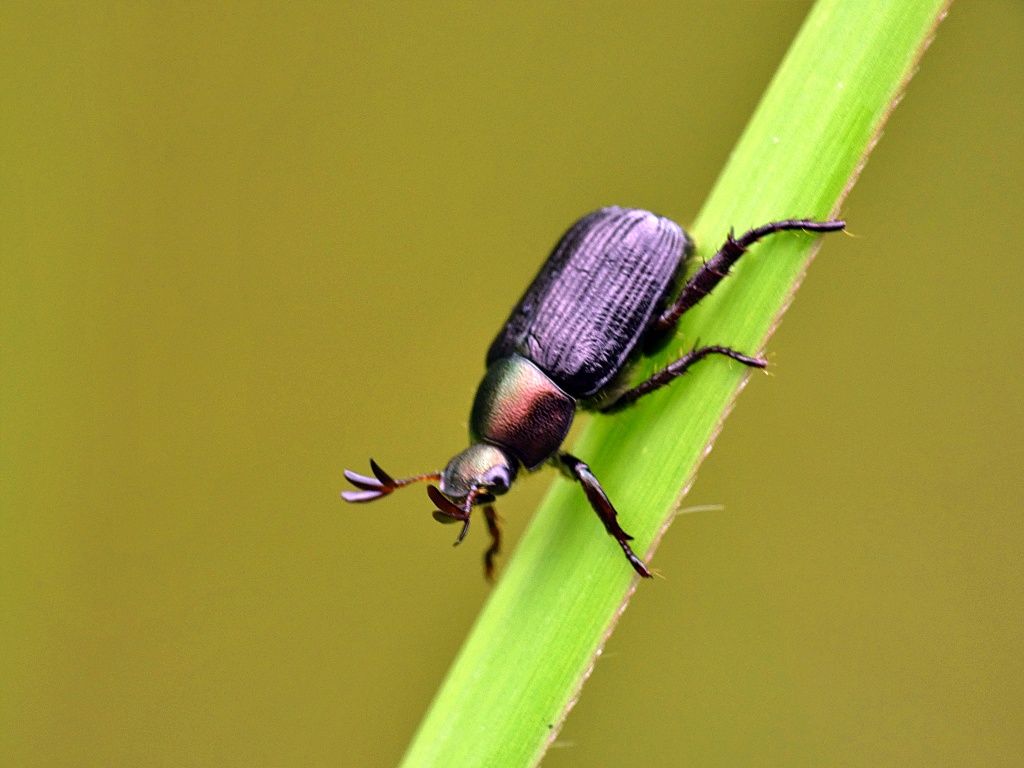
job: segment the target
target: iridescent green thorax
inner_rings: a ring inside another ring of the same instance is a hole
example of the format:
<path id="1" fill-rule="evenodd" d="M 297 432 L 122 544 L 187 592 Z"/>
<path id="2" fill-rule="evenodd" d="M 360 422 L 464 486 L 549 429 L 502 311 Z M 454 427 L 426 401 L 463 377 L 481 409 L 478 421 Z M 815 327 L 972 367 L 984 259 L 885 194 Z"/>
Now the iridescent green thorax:
<path id="1" fill-rule="evenodd" d="M 518 355 L 512 355 L 491 363 L 477 392 L 472 409 L 470 424 L 471 435 L 474 440 L 483 440 L 504 448 L 528 469 L 536 468 L 556 452 L 568 434 L 576 408 L 576 401 L 562 390 L 532 362 Z"/>

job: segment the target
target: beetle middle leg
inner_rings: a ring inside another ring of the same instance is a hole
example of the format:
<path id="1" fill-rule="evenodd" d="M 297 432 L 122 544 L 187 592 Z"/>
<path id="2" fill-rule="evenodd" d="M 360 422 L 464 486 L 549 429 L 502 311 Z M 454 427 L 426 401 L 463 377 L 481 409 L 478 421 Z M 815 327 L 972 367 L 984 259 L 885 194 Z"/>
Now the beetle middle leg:
<path id="1" fill-rule="evenodd" d="M 748 231 L 738 238 L 734 238 L 731 231 L 715 255 L 705 263 L 688 281 L 673 304 L 653 323 L 654 330 L 663 332 L 674 328 L 682 315 L 712 291 L 728 273 L 730 269 L 749 248 L 760 240 L 776 232 L 799 230 L 814 232 L 830 232 L 844 229 L 846 223 L 841 220 L 820 221 L 801 219 L 790 219 L 765 224 Z"/>
<path id="2" fill-rule="evenodd" d="M 728 357 L 750 367 L 764 369 L 767 365 L 767 361 L 761 358 L 748 356 L 728 347 L 714 345 L 695 348 L 681 358 L 634 387 L 623 392 L 611 402 L 597 409 L 602 413 L 608 413 L 620 410 L 641 397 L 668 384 L 676 378 L 685 374 L 690 367 L 708 355 L 716 354 Z"/>
<path id="3" fill-rule="evenodd" d="M 558 458 L 563 468 L 571 478 L 579 481 L 590 504 L 611 536 L 617 541 L 634 570 L 642 577 L 649 579 L 652 575 L 644 563 L 633 551 L 628 542 L 633 538 L 622 529 L 617 520 L 617 513 L 597 479 L 586 463 L 567 453 L 560 453 Z"/>

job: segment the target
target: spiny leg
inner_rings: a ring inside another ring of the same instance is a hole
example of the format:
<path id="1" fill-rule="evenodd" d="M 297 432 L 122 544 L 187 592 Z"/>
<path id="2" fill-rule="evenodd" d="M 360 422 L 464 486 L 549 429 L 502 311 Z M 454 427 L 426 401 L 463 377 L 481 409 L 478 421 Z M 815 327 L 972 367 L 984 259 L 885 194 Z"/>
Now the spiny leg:
<path id="1" fill-rule="evenodd" d="M 652 325 L 654 332 L 663 332 L 674 328 L 682 314 L 695 305 L 712 291 L 749 247 L 768 235 L 783 231 L 800 230 L 816 232 L 829 232 L 841 230 L 846 226 L 842 220 L 819 221 L 800 219 L 790 219 L 765 224 L 748 231 L 738 238 L 734 238 L 731 232 L 718 252 L 700 268 L 686 284 L 675 301 Z M 766 368 L 766 360 L 746 355 L 728 347 L 712 345 L 694 349 L 645 381 L 621 394 L 612 402 L 600 408 L 600 412 L 612 412 L 625 407 L 644 395 L 656 390 L 682 375 L 694 364 L 710 354 L 720 354 L 751 367 Z"/>
<path id="2" fill-rule="evenodd" d="M 591 471 L 588 465 L 570 454 L 564 453 L 558 457 L 564 469 L 570 477 L 579 481 L 589 502 L 610 535 L 617 541 L 634 570 L 642 577 L 650 578 L 651 574 L 644 563 L 633 551 L 628 542 L 633 539 L 621 527 L 617 520 L 617 513 L 597 479 Z"/>
<path id="3" fill-rule="evenodd" d="M 599 409 L 603 413 L 615 412 L 631 404 L 640 397 L 660 388 L 687 372 L 690 367 L 708 355 L 717 354 L 725 356 L 751 367 L 764 369 L 767 365 L 767 361 L 740 353 L 728 347 L 714 345 L 695 348 L 685 355 L 638 385 L 620 394 L 615 400 Z"/>
<path id="4" fill-rule="evenodd" d="M 484 563 L 485 578 L 489 582 L 493 582 L 495 569 L 494 563 L 495 557 L 500 553 L 501 539 L 500 523 L 495 509 L 493 505 L 488 504 L 483 507 L 483 511 L 492 542 L 483 557 Z"/>
<path id="5" fill-rule="evenodd" d="M 845 222 L 840 220 L 819 221 L 800 219 L 790 219 L 765 224 L 750 230 L 738 238 L 734 238 L 731 231 L 716 254 L 703 265 L 688 281 L 673 304 L 655 322 L 653 327 L 658 331 L 664 332 L 674 328 L 682 315 L 712 291 L 749 247 L 768 235 L 782 231 L 801 230 L 816 232 L 829 232 L 841 230 L 845 227 Z"/>

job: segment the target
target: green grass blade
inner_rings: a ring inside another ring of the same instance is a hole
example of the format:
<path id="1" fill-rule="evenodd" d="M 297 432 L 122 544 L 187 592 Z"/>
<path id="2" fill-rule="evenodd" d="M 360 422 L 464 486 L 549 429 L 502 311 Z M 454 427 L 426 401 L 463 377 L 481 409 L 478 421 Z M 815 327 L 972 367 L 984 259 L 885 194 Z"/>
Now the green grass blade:
<path id="1" fill-rule="evenodd" d="M 535 516 L 448 675 L 404 759 L 405 766 L 529 766 L 539 761 L 572 705 L 636 583 L 634 574 L 587 504 L 578 487 L 558 479 Z M 691 230 L 706 258 L 729 231 L 791 216 L 823 218 L 837 212 L 947 5 L 947 0 L 822 0 L 810 14 Z M 636 537 L 635 548 L 650 557 L 747 373 L 728 359 L 708 359 L 683 381 L 644 399 L 621 415 L 593 418 L 572 450 L 592 466 L 618 507 L 625 528 Z M 754 250 L 713 296 L 683 318 L 679 342 L 637 367 L 637 379 L 663 365 L 696 339 L 752 351 L 761 350 L 821 239 L 800 233 L 776 235 Z M 667 588 L 654 581 L 640 588 Z"/>

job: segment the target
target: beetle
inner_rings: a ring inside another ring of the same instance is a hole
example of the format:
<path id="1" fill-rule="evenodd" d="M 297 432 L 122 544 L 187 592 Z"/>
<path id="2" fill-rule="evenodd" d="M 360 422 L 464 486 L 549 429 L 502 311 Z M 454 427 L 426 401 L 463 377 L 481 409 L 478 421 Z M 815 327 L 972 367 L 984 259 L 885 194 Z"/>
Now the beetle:
<path id="1" fill-rule="evenodd" d="M 550 463 L 581 485 L 586 498 L 637 574 L 649 578 L 652 572 L 630 547 L 631 538 L 619 524 L 616 510 L 588 464 L 561 449 L 577 409 L 611 413 L 670 383 L 708 355 L 720 355 L 752 368 L 766 368 L 766 360 L 721 345 L 695 346 L 677 360 L 631 388 L 623 383 L 630 362 L 673 332 L 681 316 L 711 292 L 752 245 L 771 234 L 787 231 L 832 232 L 846 227 L 842 220 L 785 219 L 753 228 L 738 238 L 730 231 L 720 249 L 684 282 L 686 262 L 694 250 L 693 241 L 676 222 L 642 209 L 604 207 L 581 218 L 565 232 L 495 338 L 486 355 L 486 371 L 473 402 L 470 420 L 470 446 L 450 460 L 443 471 L 396 479 L 370 459 L 371 477 L 345 469 L 345 476 L 356 489 L 341 493 L 347 502 L 364 503 L 383 498 L 398 489 L 417 482 L 439 482 L 426 488 L 438 522 L 462 524 L 455 543 L 466 537 L 473 507 L 480 505 L 492 540 L 484 555 L 484 575 L 490 581 L 502 540 L 494 500 L 507 492 L 521 470 L 530 472 Z"/>

